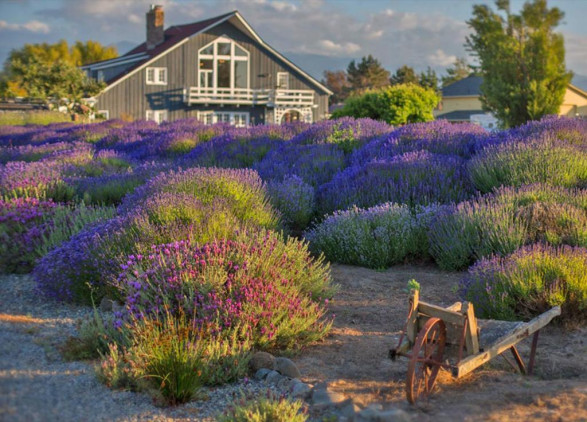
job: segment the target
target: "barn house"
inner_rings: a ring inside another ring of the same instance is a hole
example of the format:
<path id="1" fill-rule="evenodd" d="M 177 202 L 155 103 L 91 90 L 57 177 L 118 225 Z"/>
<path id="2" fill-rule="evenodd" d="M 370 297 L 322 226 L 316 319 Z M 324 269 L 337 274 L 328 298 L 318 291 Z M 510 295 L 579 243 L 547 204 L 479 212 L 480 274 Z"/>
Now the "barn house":
<path id="1" fill-rule="evenodd" d="M 97 110 L 108 118 L 118 118 L 127 115 L 135 119 L 145 119 L 159 122 L 194 117 L 206 123 L 227 122 L 237 126 L 296 121 L 315 122 L 327 117 L 330 90 L 271 47 L 259 36 L 237 11 L 190 24 L 172 26 L 164 30 L 164 11 L 162 6 L 152 6 L 146 15 L 146 41 L 120 57 L 83 66 L 88 75 L 106 83 L 106 88 L 92 99 Z"/>

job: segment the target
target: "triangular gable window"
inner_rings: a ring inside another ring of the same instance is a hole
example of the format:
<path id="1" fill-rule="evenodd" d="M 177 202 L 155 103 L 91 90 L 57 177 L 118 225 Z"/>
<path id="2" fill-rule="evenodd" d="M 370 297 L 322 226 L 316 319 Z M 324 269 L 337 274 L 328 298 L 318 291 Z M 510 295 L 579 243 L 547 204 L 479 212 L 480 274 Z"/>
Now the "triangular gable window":
<path id="1" fill-rule="evenodd" d="M 198 83 L 200 88 L 208 88 L 213 92 L 238 89 L 248 89 L 250 72 L 249 69 L 249 52 L 226 36 L 221 36 L 198 51 Z"/>

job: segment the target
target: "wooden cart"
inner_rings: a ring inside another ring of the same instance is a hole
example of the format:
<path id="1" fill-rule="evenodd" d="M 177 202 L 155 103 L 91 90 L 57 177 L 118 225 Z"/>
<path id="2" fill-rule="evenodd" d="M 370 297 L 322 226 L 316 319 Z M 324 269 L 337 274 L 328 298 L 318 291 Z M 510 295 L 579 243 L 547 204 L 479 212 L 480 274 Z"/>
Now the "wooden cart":
<path id="1" fill-rule="evenodd" d="M 521 372 L 525 374 L 531 374 L 533 369 L 539 331 L 561 312 L 560 307 L 556 306 L 527 323 L 491 320 L 476 320 L 473 304 L 468 302 L 458 302 L 446 308 L 419 301 L 419 292 L 412 289 L 410 297 L 410 307 L 405 328 L 395 349 L 390 350 L 390 359 L 395 360 L 399 355 L 409 358 L 406 382 L 406 395 L 409 402 L 414 403 L 419 397 L 428 395 L 433 390 L 440 368 L 450 371 L 453 377 L 460 378 L 501 354 L 515 369 L 516 367 L 503 353 L 510 350 Z M 527 368 L 516 348 L 516 344 L 533 334 L 533 339 Z"/>

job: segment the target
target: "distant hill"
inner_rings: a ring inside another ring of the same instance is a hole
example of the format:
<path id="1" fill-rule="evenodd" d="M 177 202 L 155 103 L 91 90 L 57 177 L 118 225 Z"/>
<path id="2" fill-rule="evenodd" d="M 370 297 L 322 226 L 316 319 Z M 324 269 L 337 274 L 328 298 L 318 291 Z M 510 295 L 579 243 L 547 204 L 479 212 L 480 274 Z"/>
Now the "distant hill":
<path id="1" fill-rule="evenodd" d="M 579 75 L 575 74 L 571 82 L 574 85 L 583 90 L 587 92 L 587 76 L 583 75 Z"/>
<path id="2" fill-rule="evenodd" d="M 324 70 L 330 70 L 334 71 L 339 70 L 346 70 L 350 61 L 354 59 L 349 57 L 348 58 L 334 57 L 312 54 L 295 53 L 291 52 L 285 52 L 284 56 L 290 60 L 295 64 L 315 78 L 319 80 L 323 80 L 323 74 Z"/>

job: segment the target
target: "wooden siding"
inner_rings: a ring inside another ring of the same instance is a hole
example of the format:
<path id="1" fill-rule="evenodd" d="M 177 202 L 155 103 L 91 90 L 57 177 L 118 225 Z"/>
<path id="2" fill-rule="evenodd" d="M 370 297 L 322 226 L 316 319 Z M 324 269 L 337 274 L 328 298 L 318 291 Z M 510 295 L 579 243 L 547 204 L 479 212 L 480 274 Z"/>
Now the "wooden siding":
<path id="1" fill-rule="evenodd" d="M 168 85 L 146 85 L 146 66 L 98 96 L 98 110 L 108 110 L 111 118 L 119 117 L 124 113 L 136 119 L 144 119 L 148 110 L 168 110 L 168 119 L 173 120 L 196 116 L 198 110 L 210 110 L 251 112 L 251 124 L 265 123 L 265 114 L 273 116 L 273 110 L 264 107 L 236 106 L 186 106 L 183 101 L 183 89 L 197 85 L 198 50 L 218 37 L 224 35 L 232 39 L 250 53 L 249 87 L 253 89 L 276 88 L 277 72 L 289 72 L 289 89 L 310 89 L 315 91 L 313 114 L 314 121 L 323 119 L 328 109 L 328 95 L 320 90 L 304 76 L 227 21 L 211 29 L 205 33 L 199 34 L 173 49 L 152 63 L 147 67 L 166 67 L 168 74 Z"/>

